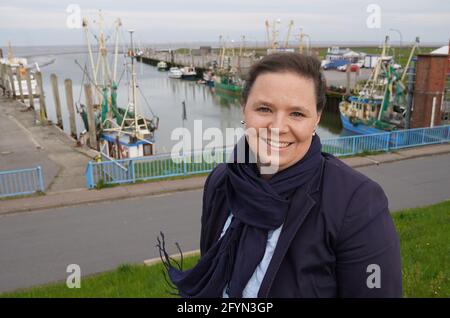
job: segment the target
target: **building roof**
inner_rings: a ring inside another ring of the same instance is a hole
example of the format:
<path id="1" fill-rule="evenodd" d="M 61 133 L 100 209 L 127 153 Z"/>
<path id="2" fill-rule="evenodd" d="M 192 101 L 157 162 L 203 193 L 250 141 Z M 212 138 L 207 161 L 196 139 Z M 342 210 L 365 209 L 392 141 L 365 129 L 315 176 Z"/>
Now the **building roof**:
<path id="1" fill-rule="evenodd" d="M 448 54 L 450 53 L 449 49 L 449 45 L 445 46 L 443 46 L 429 53 L 432 54 Z"/>

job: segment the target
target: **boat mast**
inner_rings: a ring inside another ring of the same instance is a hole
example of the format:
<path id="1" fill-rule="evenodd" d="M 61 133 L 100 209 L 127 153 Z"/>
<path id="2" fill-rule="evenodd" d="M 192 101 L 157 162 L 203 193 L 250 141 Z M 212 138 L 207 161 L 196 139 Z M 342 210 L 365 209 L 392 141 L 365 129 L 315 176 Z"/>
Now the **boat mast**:
<path id="1" fill-rule="evenodd" d="M 404 83 L 405 77 L 411 61 L 415 51 L 419 44 L 420 40 L 420 38 L 418 37 L 416 37 L 415 42 L 411 50 L 407 63 L 405 67 L 401 78 L 401 82 Z"/>
<path id="2" fill-rule="evenodd" d="M 374 82 L 376 83 L 378 80 L 383 62 L 384 58 L 386 54 L 386 49 L 388 45 L 389 37 L 390 36 L 386 36 L 385 39 L 383 46 L 382 53 L 380 58 L 376 66 L 374 74 Z"/>
<path id="3" fill-rule="evenodd" d="M 270 48 L 272 47 L 272 45 L 270 37 L 270 30 L 269 21 L 267 20 L 265 21 L 266 31 L 267 43 L 267 47 Z"/>
<path id="4" fill-rule="evenodd" d="M 299 53 L 302 54 L 303 54 L 303 47 L 304 49 L 303 40 L 304 36 L 303 29 L 304 28 L 300 28 L 299 43 Z"/>
<path id="5" fill-rule="evenodd" d="M 101 10 L 99 13 L 99 23 L 100 27 L 99 40 L 99 45 L 100 57 L 99 55 L 100 62 L 102 69 L 102 83 L 105 87 L 109 85 L 111 81 L 110 71 L 107 58 L 107 50 L 103 27 L 104 25 L 104 21 L 103 16 Z M 98 67 L 100 65 L 97 65 L 97 69 Z"/>
<path id="6" fill-rule="evenodd" d="M 119 36 L 119 30 L 121 25 L 121 21 L 120 18 L 117 18 L 116 21 L 116 25 L 115 44 L 115 53 L 113 71 L 113 83 L 116 83 L 117 79 L 117 64 L 118 54 Z"/>
<path id="7" fill-rule="evenodd" d="M 289 39 L 292 27 L 294 23 L 294 21 L 292 20 L 290 20 L 287 33 L 285 41 L 284 48 L 287 49 L 289 44 Z"/>
<path id="8" fill-rule="evenodd" d="M 91 44 L 89 40 L 88 22 L 87 19 L 83 18 L 82 26 L 83 26 L 85 32 L 86 40 L 88 51 L 91 67 L 92 71 L 93 79 L 95 87 L 97 87 L 97 78 L 95 70 L 94 60 L 92 50 Z"/>
<path id="9" fill-rule="evenodd" d="M 132 100 L 133 104 L 134 120 L 134 124 L 137 130 L 138 126 L 138 117 L 136 98 L 136 74 L 134 61 L 135 57 L 135 54 L 133 42 L 133 34 L 134 30 L 129 30 L 131 43 L 131 58 L 132 78 Z"/>

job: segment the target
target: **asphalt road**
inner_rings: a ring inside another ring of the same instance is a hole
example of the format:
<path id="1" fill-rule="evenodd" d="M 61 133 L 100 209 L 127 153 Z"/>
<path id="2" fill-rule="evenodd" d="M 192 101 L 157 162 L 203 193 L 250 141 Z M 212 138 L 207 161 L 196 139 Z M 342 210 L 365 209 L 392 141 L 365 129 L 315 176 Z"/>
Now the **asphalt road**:
<path id="1" fill-rule="evenodd" d="M 202 190 L 197 190 L 118 201 L 106 202 L 0 216 L 0 292 L 60 280 L 65 280 L 67 276 L 66 269 L 68 264 L 79 264 L 83 275 L 113 269 L 123 263 L 138 263 L 158 256 L 155 246 L 158 233 L 162 230 L 166 235 L 169 251 L 174 254 L 177 250 L 173 244 L 177 240 L 184 251 L 199 249 L 199 238 Z M 450 198 L 450 154 L 412 159 L 357 169 L 381 184 L 389 198 L 391 211 L 441 202 Z"/>

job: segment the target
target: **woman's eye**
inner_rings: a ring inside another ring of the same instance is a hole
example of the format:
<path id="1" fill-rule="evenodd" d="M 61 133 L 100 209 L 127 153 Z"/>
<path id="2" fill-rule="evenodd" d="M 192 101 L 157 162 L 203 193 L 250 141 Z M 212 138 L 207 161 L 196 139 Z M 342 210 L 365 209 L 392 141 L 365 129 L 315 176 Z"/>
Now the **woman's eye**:
<path id="1" fill-rule="evenodd" d="M 290 114 L 293 116 L 296 117 L 304 117 L 304 115 L 300 112 L 294 112 Z"/>
<path id="2" fill-rule="evenodd" d="M 258 112 L 262 112 L 267 113 L 265 112 L 270 112 L 270 109 L 267 107 L 258 107 L 257 110 Z"/>

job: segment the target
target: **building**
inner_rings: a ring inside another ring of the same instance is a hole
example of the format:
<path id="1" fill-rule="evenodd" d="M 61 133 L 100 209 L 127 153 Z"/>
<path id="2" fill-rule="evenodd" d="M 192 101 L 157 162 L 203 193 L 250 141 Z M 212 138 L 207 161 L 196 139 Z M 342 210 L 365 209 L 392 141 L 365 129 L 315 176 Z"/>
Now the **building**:
<path id="1" fill-rule="evenodd" d="M 350 62 L 351 63 L 356 63 L 360 60 L 362 59 L 365 54 L 363 53 L 359 53 L 349 49 L 349 48 L 344 49 L 340 49 L 340 48 L 336 46 L 334 47 L 328 48 L 327 55 L 326 53 L 325 60 L 327 62 L 332 62 L 338 60 L 346 60 Z"/>
<path id="2" fill-rule="evenodd" d="M 410 128 L 430 127 L 444 124 L 443 119 L 448 118 L 448 97 L 445 96 L 448 94 L 448 70 L 449 54 L 419 54 L 417 57 L 415 82 L 414 87 L 414 99 L 411 119 Z"/>

